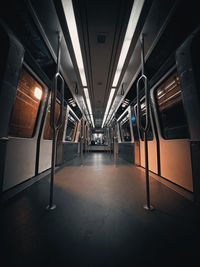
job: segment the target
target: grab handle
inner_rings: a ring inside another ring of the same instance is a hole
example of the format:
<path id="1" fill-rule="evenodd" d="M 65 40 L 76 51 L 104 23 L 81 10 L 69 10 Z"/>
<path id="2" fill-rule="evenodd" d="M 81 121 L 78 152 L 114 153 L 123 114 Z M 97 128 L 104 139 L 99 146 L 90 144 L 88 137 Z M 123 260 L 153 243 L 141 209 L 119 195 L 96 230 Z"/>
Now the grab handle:
<path id="1" fill-rule="evenodd" d="M 57 122 L 56 124 L 54 120 L 54 126 L 56 131 L 57 131 L 61 128 L 63 120 L 63 116 L 64 102 L 64 80 L 62 76 L 57 72 L 54 77 L 54 82 L 55 92 L 54 92 L 55 94 L 53 102 L 54 101 L 55 103 L 56 99 L 58 83 L 58 79 L 62 80 L 61 81 L 61 89 L 60 106 L 60 112 L 59 117 Z"/>
<path id="2" fill-rule="evenodd" d="M 137 83 L 137 115 L 136 113 L 137 117 L 138 125 L 141 131 L 146 132 L 148 131 L 149 125 L 149 97 L 148 84 L 148 80 L 146 76 L 147 75 L 142 74 L 138 80 Z M 146 109 L 145 120 L 145 125 L 143 126 L 141 122 L 141 113 L 142 113 L 141 109 L 140 92 L 140 84 L 142 81 L 145 87 L 145 105 Z"/>

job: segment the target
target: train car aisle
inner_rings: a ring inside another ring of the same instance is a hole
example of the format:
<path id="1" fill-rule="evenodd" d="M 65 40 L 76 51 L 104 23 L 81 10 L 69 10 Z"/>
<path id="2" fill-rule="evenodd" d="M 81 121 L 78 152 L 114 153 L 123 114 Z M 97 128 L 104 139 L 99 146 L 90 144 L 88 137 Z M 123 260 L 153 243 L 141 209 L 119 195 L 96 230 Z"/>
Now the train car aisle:
<path id="1" fill-rule="evenodd" d="M 54 211 L 48 212 L 44 209 L 48 203 L 49 189 L 49 177 L 44 178 L 5 203 L 1 210 L 1 225 L 0 229 L 1 239 L 0 261 L 2 266 L 74 266 L 85 266 L 89 267 L 104 266 L 139 266 L 183 266 L 192 266 L 198 259 L 198 246 L 200 235 L 200 208 L 151 177 L 150 181 L 152 202 L 156 209 L 152 212 L 144 210 L 143 205 L 145 201 L 145 177 L 143 171 L 121 159 L 117 159 L 117 164 L 113 166 L 113 159 L 107 153 L 88 153 L 81 162 L 79 157 L 68 163 L 56 173 L 54 196 L 54 201 L 57 207 Z"/>

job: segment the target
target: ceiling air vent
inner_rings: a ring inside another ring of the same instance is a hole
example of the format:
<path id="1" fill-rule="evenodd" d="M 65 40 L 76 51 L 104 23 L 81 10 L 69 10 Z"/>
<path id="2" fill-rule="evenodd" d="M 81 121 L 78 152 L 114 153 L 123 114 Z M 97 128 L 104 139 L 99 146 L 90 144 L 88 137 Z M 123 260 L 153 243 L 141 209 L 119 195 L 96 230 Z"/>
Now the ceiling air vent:
<path id="1" fill-rule="evenodd" d="M 104 33 L 97 33 L 97 43 L 102 44 L 104 44 L 106 41 L 106 34 Z"/>

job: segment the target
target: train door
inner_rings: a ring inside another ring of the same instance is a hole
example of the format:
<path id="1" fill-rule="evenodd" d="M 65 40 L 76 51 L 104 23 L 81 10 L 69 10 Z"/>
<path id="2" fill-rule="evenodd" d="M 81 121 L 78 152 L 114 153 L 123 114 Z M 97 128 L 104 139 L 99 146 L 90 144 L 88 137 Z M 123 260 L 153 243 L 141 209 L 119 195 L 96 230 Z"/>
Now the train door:
<path id="1" fill-rule="evenodd" d="M 132 142 L 132 134 L 131 130 L 132 130 L 130 126 L 130 117 L 128 111 L 123 118 L 119 121 L 119 129 L 121 142 Z"/>
<path id="2" fill-rule="evenodd" d="M 188 131 L 187 122 L 185 116 L 182 102 L 181 89 L 179 79 L 175 67 L 174 67 L 152 88 L 151 93 L 151 98 L 153 102 L 153 106 L 155 115 L 158 132 L 160 148 L 160 158 L 161 176 L 175 183 L 188 190 L 193 191 L 192 172 L 191 165 L 190 152 L 189 135 Z"/>
<path id="3" fill-rule="evenodd" d="M 134 110 L 133 106 L 132 108 L 131 106 L 131 114 L 132 130 L 133 134 L 134 150 L 134 161 L 136 165 L 140 165 L 140 144 L 138 132 L 136 120 L 136 116 Z"/>
<path id="4" fill-rule="evenodd" d="M 4 191 L 34 176 L 35 176 L 36 165 L 37 143 L 41 121 L 47 95 L 47 88 L 24 62 L 21 72 L 18 84 L 16 97 L 12 113 L 9 124 L 8 135 L 8 140 L 7 142 L 3 184 L 3 191 Z"/>
<path id="5" fill-rule="evenodd" d="M 150 116 L 150 122 L 149 131 L 147 132 L 148 146 L 149 167 L 149 170 L 157 174 L 158 174 L 158 161 L 157 146 L 157 142 L 154 128 L 152 122 L 152 116 Z M 138 152 L 140 156 L 140 165 L 143 167 L 145 167 L 145 150 L 144 137 L 144 133 L 137 127 L 138 128 L 139 140 L 139 152 Z M 145 121 L 146 108 L 145 103 L 145 99 L 143 98 L 139 101 L 141 101 L 141 123 L 144 123 Z M 134 107 L 135 115 L 137 112 L 137 105 L 135 105 Z"/>
<path id="6" fill-rule="evenodd" d="M 135 161 L 134 148 L 134 138 L 132 125 L 131 116 L 131 107 L 129 106 L 121 115 L 118 119 L 116 124 L 118 140 L 118 152 L 119 156 L 132 163 L 136 162 Z"/>
<path id="7" fill-rule="evenodd" d="M 80 153 L 79 142 L 80 122 L 79 118 L 76 115 L 69 105 L 67 105 L 65 120 L 65 123 L 63 127 L 64 127 L 62 135 L 63 135 L 62 142 L 62 161 L 65 162 L 74 158 Z"/>
<path id="8" fill-rule="evenodd" d="M 50 124 L 50 118 L 51 100 L 49 96 L 48 102 L 48 106 L 47 111 L 45 117 L 45 121 L 40 140 L 39 145 L 39 156 L 38 173 L 40 173 L 50 168 L 51 167 L 52 147 L 52 130 Z M 61 164 L 62 162 L 62 142 L 64 129 L 65 125 L 64 124 L 66 116 L 66 108 L 64 108 L 63 117 L 63 122 L 62 126 L 59 131 L 58 135 L 57 146 L 57 155 L 56 164 Z M 56 103 L 55 112 L 55 120 L 57 121 L 59 117 L 60 111 L 60 103 L 58 99 L 57 99 Z"/>
<path id="9" fill-rule="evenodd" d="M 67 112 L 65 122 L 66 120 L 65 125 L 64 132 L 63 141 L 70 142 L 78 142 L 78 137 L 77 137 L 79 129 L 79 120 L 75 113 L 73 112 L 69 106 L 67 108 Z"/>

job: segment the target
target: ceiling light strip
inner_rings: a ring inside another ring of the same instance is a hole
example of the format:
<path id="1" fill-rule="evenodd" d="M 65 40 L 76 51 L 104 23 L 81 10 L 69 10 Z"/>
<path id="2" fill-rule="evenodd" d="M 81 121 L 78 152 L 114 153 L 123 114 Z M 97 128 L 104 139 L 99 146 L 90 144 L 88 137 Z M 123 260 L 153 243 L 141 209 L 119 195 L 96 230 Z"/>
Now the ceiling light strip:
<path id="1" fill-rule="evenodd" d="M 89 88 L 83 88 L 84 92 L 87 105 L 88 109 L 88 112 L 92 122 L 93 127 L 95 127 L 94 122 L 92 111 L 90 100 L 88 89 Z"/>
<path id="2" fill-rule="evenodd" d="M 112 88 L 110 92 L 109 98 L 107 104 L 106 110 L 105 111 L 103 120 L 101 128 L 102 127 L 103 129 L 105 121 L 107 117 L 111 104 L 114 94 L 116 89 L 114 88 Z"/>
<path id="3" fill-rule="evenodd" d="M 112 87 L 116 87 L 118 83 L 121 72 L 124 65 L 124 64 L 128 51 L 129 50 L 132 39 L 134 33 L 143 7 L 145 0 L 135 0 L 133 4 L 133 5 L 126 32 L 122 48 L 119 59 L 116 71 L 113 82 Z"/>
<path id="4" fill-rule="evenodd" d="M 77 63 L 79 70 L 80 75 L 82 83 L 83 86 L 87 86 L 86 78 L 84 68 L 83 62 L 80 45 L 77 28 L 74 12 L 73 6 L 72 4 L 72 0 L 62 0 L 63 10 L 64 8 L 65 17 L 67 22 L 68 28 L 74 51 Z"/>

